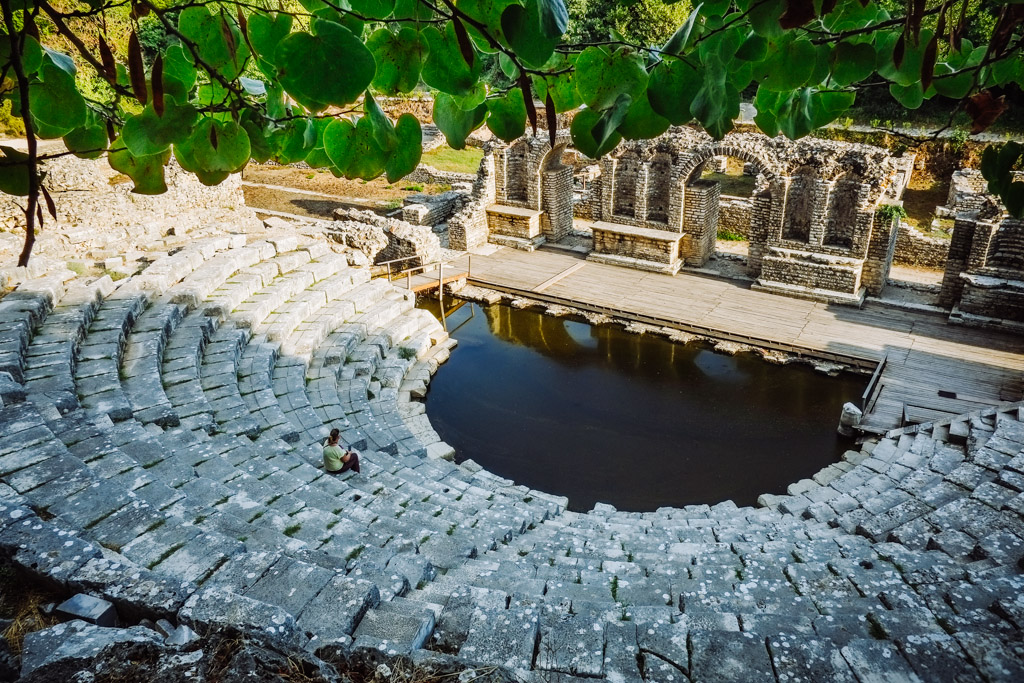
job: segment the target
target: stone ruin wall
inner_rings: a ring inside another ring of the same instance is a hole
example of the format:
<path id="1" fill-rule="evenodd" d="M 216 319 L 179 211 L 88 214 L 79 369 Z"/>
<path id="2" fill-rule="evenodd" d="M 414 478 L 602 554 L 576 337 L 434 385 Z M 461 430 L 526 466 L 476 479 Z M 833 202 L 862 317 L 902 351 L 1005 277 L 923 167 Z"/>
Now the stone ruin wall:
<path id="1" fill-rule="evenodd" d="M 950 239 L 928 237 L 905 222 L 901 222 L 898 231 L 893 262 L 897 264 L 939 270 L 944 270 L 949 253 Z"/>
<path id="2" fill-rule="evenodd" d="M 66 259 L 70 252 L 80 259 L 98 261 L 124 255 L 130 258 L 136 250 L 151 249 L 155 242 L 168 235 L 183 235 L 208 228 L 223 231 L 231 229 L 246 230 L 259 223 L 253 211 L 245 206 L 240 174 L 232 175 L 215 187 L 202 185 L 195 176 L 182 170 L 173 157 L 164 170 L 168 191 L 160 195 L 140 195 L 132 192 L 133 184 L 129 178 L 112 169 L 105 158 L 90 160 L 64 156 L 44 162 L 45 177 L 44 184 L 53 198 L 57 211 L 56 223 L 44 210 L 44 223 L 38 234 L 32 259 Z M 15 263 L 24 241 L 24 216 L 20 199 L 0 194 L 0 264 Z"/>
<path id="3" fill-rule="evenodd" d="M 488 144 L 484 149 L 484 154 L 469 198 L 460 210 L 449 218 L 448 223 L 450 248 L 458 250 L 468 250 L 481 246 L 488 241 L 488 229 L 486 208 L 496 202 L 497 192 L 494 147 Z"/>
<path id="4" fill-rule="evenodd" d="M 753 212 L 753 203 L 750 198 L 735 197 L 728 195 L 721 195 L 719 206 L 719 229 L 749 238 L 750 228 Z"/>

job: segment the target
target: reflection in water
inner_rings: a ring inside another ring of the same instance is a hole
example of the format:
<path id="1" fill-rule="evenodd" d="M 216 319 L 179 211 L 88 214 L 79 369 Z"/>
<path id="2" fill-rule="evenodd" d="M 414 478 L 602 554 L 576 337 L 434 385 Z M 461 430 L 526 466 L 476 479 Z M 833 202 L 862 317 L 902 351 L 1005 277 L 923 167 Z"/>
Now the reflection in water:
<path id="1" fill-rule="evenodd" d="M 450 313 L 448 327 L 461 344 L 432 382 L 426 406 L 432 423 L 443 439 L 456 448 L 459 459 L 471 458 L 496 473 L 537 489 L 568 496 L 572 509 L 587 510 L 596 502 L 607 502 L 625 510 L 653 510 L 660 506 L 718 502 L 727 499 L 751 505 L 761 492 L 783 493 L 787 485 L 833 462 L 846 446 L 833 432 L 843 402 L 858 396 L 866 380 L 849 376 L 828 378 L 802 366 L 775 367 L 749 355 L 724 356 L 695 345 L 684 346 L 659 338 L 629 334 L 614 326 L 595 326 L 508 307 L 467 304 Z"/>

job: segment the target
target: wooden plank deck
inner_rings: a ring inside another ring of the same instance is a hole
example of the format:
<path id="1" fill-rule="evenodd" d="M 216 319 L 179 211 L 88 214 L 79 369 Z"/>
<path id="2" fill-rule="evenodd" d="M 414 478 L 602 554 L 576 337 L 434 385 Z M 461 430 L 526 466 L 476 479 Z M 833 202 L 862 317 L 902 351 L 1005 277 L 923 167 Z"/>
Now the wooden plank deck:
<path id="1" fill-rule="evenodd" d="M 581 255 L 544 250 L 529 253 L 502 247 L 490 255 L 477 255 L 454 262 L 453 268 L 470 271 L 470 282 L 578 307 L 615 312 L 632 319 L 671 325 L 682 329 L 823 358 L 842 358 L 865 368 L 887 356 L 889 361 L 879 380 L 877 399 L 863 424 L 878 430 L 899 427 L 905 403 L 911 416 L 923 421 L 959 414 L 997 403 L 1024 400 L 1024 340 L 1019 335 L 947 325 L 943 316 L 903 310 L 870 303 L 862 309 L 801 300 L 751 290 L 748 283 L 684 274 L 669 276 L 585 261 Z"/>

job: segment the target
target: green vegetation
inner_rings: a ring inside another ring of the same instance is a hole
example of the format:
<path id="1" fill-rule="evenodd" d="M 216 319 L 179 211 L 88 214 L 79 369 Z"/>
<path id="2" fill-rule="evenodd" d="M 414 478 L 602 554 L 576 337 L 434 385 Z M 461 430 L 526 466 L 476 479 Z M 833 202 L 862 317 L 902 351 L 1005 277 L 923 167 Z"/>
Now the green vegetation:
<path id="1" fill-rule="evenodd" d="M 452 149 L 446 146 L 442 146 L 423 154 L 422 162 L 441 171 L 472 174 L 477 172 L 483 153 L 481 149 L 470 147 L 459 150 Z"/>
<path id="2" fill-rule="evenodd" d="M 422 126 L 410 112 L 390 120 L 376 98 L 411 92 L 422 84 L 434 91 L 432 117 L 451 149 L 434 150 L 426 161 L 444 170 L 475 172 L 481 151 L 466 148 L 468 134 L 484 125 L 503 141 L 517 138 L 537 120 L 536 101 L 546 115 L 577 111 L 569 130 L 575 147 L 590 158 L 601 157 L 624 139 L 653 139 L 672 126 L 695 121 L 719 140 L 732 129 L 742 98 L 753 98 L 759 130 L 796 139 L 831 123 L 854 118 L 853 107 L 881 96 L 890 110 L 873 107 L 870 118 L 910 124 L 906 111 L 938 110 L 957 126 L 953 112 L 963 112 L 973 133 L 988 129 L 1008 107 L 1020 108 L 1024 13 L 976 0 L 904 3 L 893 0 L 799 3 L 794 0 L 707 0 L 695 6 L 651 0 L 525 0 L 506 2 L 355 1 L 300 0 L 279 5 L 223 0 L 213 4 L 137 0 L 129 4 L 70 0 L 2 2 L 0 115 L 0 124 L 12 129 L 25 124 L 28 150 L 0 147 L 0 191 L 27 198 L 25 242 L 18 265 L 26 265 L 51 199 L 41 191 L 39 139 L 62 139 L 74 155 L 103 157 L 143 195 L 165 192 L 164 170 L 172 155 L 204 184 L 216 185 L 251 161 L 304 162 L 312 169 L 366 182 L 383 174 L 391 184 L 413 171 L 421 161 Z M 987 149 L 981 171 L 1013 215 L 1024 216 L 1024 184 L 1011 178 L 1021 165 L 1024 147 L 1009 143 Z"/>
<path id="3" fill-rule="evenodd" d="M 747 241 L 746 237 L 738 233 L 733 232 L 726 229 L 719 229 L 717 233 L 717 239 L 725 241 Z"/>
<path id="4" fill-rule="evenodd" d="M 296 523 L 288 526 L 284 529 L 283 534 L 289 537 L 294 537 L 297 532 L 301 530 L 301 524 Z"/>

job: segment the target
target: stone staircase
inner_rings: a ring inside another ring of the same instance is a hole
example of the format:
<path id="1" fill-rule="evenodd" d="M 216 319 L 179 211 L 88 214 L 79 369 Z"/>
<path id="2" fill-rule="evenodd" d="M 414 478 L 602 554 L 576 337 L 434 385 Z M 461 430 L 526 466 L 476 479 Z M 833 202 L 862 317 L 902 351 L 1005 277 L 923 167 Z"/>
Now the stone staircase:
<path id="1" fill-rule="evenodd" d="M 204 630 L 221 623 L 274 632 L 312 650 L 330 644 L 509 668 L 521 681 L 844 681 L 1021 680 L 1023 676 L 1024 418 L 1019 407 L 985 411 L 944 424 L 892 432 L 777 496 L 764 495 L 755 509 L 728 503 L 628 514 L 602 504 L 587 514 L 565 512 L 565 501 L 490 474 L 471 461 L 458 465 L 435 456 L 450 452 L 430 426 L 418 399 L 454 344 L 430 315 L 415 309 L 409 294 L 350 266 L 321 241 L 274 233 L 201 239 L 120 283 L 61 272 L 30 280 L 0 300 L 0 368 L 14 379 L 0 386 L 0 546 L 18 566 L 63 591 L 88 591 L 114 601 L 123 618 L 166 617 Z M 320 442 L 333 425 L 364 454 L 361 475 L 327 476 L 320 465 Z"/>

